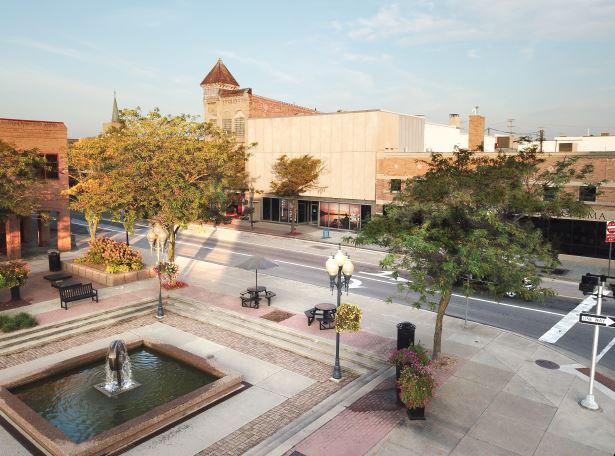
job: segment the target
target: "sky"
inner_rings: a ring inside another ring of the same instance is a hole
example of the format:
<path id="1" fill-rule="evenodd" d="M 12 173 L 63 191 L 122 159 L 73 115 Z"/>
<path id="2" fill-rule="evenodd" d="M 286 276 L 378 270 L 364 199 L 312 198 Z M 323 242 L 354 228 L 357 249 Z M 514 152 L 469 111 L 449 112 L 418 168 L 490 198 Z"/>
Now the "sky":
<path id="1" fill-rule="evenodd" d="M 114 89 L 120 108 L 139 106 L 146 111 L 158 106 L 163 113 L 203 115 L 200 82 L 220 57 L 243 88 L 251 87 L 254 93 L 324 111 L 378 109 L 424 115 L 429 122 L 448 123 L 448 113 L 459 113 L 464 127 L 474 105 L 493 132 L 508 131 L 511 119 L 514 133 L 533 133 L 543 127 L 547 136 L 615 133 L 615 0 L 516 0 L 378 1 L 374 0 L 246 1 L 52 1 L 2 0 L 0 39 L 0 117 L 64 121 L 72 138 L 100 134 L 102 123 L 110 120 Z"/>

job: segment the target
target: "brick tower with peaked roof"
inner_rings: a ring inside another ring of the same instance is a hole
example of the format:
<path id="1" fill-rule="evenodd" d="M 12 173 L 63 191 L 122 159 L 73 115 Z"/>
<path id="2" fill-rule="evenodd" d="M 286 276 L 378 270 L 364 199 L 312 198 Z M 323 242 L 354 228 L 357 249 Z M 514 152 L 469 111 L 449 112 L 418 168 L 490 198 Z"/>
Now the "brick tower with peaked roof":
<path id="1" fill-rule="evenodd" d="M 245 142 L 245 126 L 247 118 L 304 115 L 318 113 L 315 109 L 306 108 L 293 104 L 267 98 L 253 94 L 251 88 L 242 88 L 223 62 L 221 58 L 216 63 L 202 81 L 200 85 L 203 91 L 204 119 L 215 123 L 229 132 L 234 132 L 239 142 Z"/>

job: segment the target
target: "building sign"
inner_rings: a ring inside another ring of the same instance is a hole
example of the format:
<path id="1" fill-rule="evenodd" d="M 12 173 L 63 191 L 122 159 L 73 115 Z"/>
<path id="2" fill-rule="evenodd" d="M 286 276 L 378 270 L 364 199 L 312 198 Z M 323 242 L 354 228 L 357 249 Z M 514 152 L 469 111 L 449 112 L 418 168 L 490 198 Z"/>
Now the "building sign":
<path id="1" fill-rule="evenodd" d="M 615 221 L 612 220 L 607 222 L 606 227 L 606 237 L 605 242 L 610 243 L 615 242 Z"/>

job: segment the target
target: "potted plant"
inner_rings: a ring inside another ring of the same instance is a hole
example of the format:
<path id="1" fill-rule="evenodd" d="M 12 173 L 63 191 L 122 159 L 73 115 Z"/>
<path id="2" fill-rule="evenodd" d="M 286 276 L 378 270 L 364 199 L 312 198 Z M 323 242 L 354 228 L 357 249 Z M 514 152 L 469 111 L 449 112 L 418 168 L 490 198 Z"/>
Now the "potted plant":
<path id="1" fill-rule="evenodd" d="M 358 332 L 360 329 L 360 325 L 362 318 L 362 311 L 357 304 L 342 303 L 337 307 L 335 317 L 335 328 L 337 333 L 346 332 Z"/>
<path id="2" fill-rule="evenodd" d="M 185 282 L 177 280 L 177 278 L 179 271 L 179 267 L 176 263 L 170 262 L 160 262 L 154 269 L 160 280 L 162 288 L 169 290 L 180 288 L 187 286 Z"/>
<path id="3" fill-rule="evenodd" d="M 408 414 L 411 419 L 424 419 L 424 404 L 418 408 L 422 407 L 422 410 L 417 411 L 419 418 L 410 417 L 415 415 L 413 408 L 412 383 L 417 381 L 422 382 L 426 381 L 421 376 L 429 374 L 427 381 L 432 381 L 429 391 L 429 399 L 433 394 L 433 374 L 431 370 L 431 362 L 426 348 L 418 342 L 406 348 L 393 351 L 389 358 L 389 362 L 396 366 L 397 396 L 398 403 L 408 406 L 408 402 L 410 399 L 410 406 L 408 409 Z M 406 400 L 403 396 L 402 383 L 406 391 Z M 405 370 L 404 378 L 401 377 Z"/>
<path id="4" fill-rule="evenodd" d="M 407 413 L 410 420 L 425 420 L 425 407 L 429 401 L 433 396 L 435 388 L 435 380 L 431 366 L 431 363 L 424 365 L 417 357 L 414 361 L 404 366 L 401 371 L 399 379 L 397 382 L 399 389 L 399 396 L 401 400 L 407 408 Z"/>
<path id="5" fill-rule="evenodd" d="M 12 300 L 20 300 L 20 287 L 26 283 L 29 272 L 29 267 L 27 263 L 20 261 L 8 261 L 0 263 L 0 288 L 10 288 Z"/>

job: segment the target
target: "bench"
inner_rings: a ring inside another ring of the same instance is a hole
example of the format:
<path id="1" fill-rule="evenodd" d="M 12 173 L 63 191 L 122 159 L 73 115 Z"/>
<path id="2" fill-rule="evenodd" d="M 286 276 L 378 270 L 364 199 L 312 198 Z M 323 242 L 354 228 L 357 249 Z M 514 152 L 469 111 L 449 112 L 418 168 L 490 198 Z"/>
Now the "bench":
<path id="1" fill-rule="evenodd" d="M 92 283 L 86 283 L 68 287 L 64 287 L 59 289 L 60 296 L 61 302 L 61 308 L 67 310 L 67 306 L 68 302 L 76 301 L 90 297 L 94 301 L 98 302 L 98 290 L 92 288 Z"/>
<path id="2" fill-rule="evenodd" d="M 257 295 L 251 293 L 246 291 L 247 292 L 241 292 L 240 295 L 241 302 L 243 307 L 253 308 L 258 309 L 259 307 L 259 303 Z"/>
<path id="3" fill-rule="evenodd" d="M 268 306 L 270 306 L 271 302 L 271 298 L 275 297 L 276 295 L 277 294 L 271 291 L 266 291 L 263 297 L 267 299 L 268 303 Z"/>

